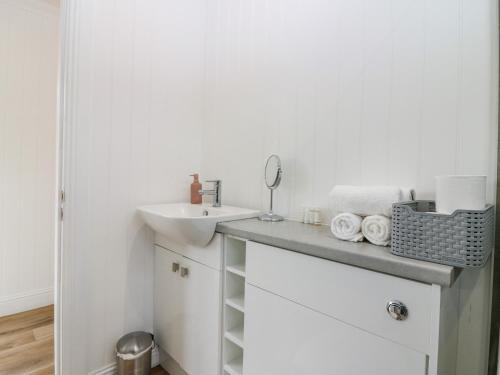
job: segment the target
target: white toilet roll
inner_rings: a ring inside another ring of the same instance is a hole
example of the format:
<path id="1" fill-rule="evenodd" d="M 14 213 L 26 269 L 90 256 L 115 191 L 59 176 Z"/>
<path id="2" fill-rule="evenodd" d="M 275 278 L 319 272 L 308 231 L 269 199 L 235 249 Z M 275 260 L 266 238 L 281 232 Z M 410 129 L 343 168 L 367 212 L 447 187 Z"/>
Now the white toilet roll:
<path id="1" fill-rule="evenodd" d="M 460 209 L 477 210 L 484 209 L 486 205 L 486 176 L 451 175 L 449 176 L 436 176 L 436 212 L 446 214 L 452 214 L 455 210 Z"/>

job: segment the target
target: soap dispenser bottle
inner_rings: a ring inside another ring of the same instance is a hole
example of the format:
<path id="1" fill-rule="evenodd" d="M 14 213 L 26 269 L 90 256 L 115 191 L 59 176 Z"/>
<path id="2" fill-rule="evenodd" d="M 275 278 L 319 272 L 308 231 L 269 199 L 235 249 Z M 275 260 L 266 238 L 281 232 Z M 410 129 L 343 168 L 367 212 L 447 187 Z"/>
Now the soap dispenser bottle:
<path id="1" fill-rule="evenodd" d="M 195 174 L 189 175 L 193 177 L 193 181 L 191 185 L 191 204 L 201 204 L 202 202 L 202 196 L 200 193 L 201 188 L 202 190 L 202 185 L 199 181 L 199 176 L 196 172 Z"/>

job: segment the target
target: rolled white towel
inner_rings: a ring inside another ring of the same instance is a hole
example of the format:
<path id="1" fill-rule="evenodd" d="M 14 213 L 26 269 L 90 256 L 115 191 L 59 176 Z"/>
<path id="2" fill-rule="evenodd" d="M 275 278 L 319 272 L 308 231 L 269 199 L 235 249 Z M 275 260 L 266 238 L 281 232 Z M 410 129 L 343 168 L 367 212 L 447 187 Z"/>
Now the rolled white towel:
<path id="1" fill-rule="evenodd" d="M 383 246 L 387 246 L 391 243 L 391 239 L 392 221 L 387 217 L 379 215 L 374 215 L 368 216 L 363 220 L 361 227 L 362 227 L 362 233 L 366 238 L 370 242 L 376 245 Z"/>
<path id="2" fill-rule="evenodd" d="M 330 195 L 333 201 L 333 208 L 334 212 L 349 212 L 360 216 L 381 215 L 392 217 L 392 204 L 398 202 L 412 200 L 414 195 L 414 190 L 410 189 L 393 186 L 363 186 L 337 185 L 331 190 Z"/>
<path id="3" fill-rule="evenodd" d="M 363 240 L 363 236 L 361 230 L 362 219 L 360 216 L 349 213 L 343 213 L 336 216 L 332 219 L 331 226 L 331 230 L 334 236 L 338 238 L 338 239 L 355 242 L 359 242 Z"/>

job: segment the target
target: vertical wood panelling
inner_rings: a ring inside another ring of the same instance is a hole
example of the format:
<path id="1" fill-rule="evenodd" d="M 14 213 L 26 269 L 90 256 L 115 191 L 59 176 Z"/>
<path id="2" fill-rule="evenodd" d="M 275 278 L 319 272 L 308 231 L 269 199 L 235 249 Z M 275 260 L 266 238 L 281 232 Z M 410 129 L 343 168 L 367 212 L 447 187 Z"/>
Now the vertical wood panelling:
<path id="1" fill-rule="evenodd" d="M 423 81 L 424 71 L 425 45 L 424 41 L 425 35 L 425 3 L 408 0 L 393 2 L 392 8 L 392 50 L 391 93 L 389 111 L 388 146 L 388 168 L 390 172 L 388 182 L 392 184 L 401 184 L 405 186 L 415 185 L 419 178 L 419 151 L 423 144 L 420 130 L 422 121 L 421 110 L 423 106 L 424 94 L 424 85 Z"/>
<path id="2" fill-rule="evenodd" d="M 277 196 L 277 211 L 293 218 L 300 218 L 302 204 L 321 206 L 326 220 L 330 217 L 328 191 L 335 184 L 395 184 L 415 187 L 421 198 L 433 197 L 433 176 L 445 173 L 487 173 L 489 177 L 489 200 L 493 200 L 495 160 L 488 157 L 497 137 L 491 94 L 495 91 L 491 73 L 495 68 L 491 58 L 492 2 L 385 0 L 248 0 L 191 0 L 179 2 L 155 0 L 72 0 L 65 32 L 72 37 L 66 46 L 65 181 L 68 198 L 64 228 L 63 288 L 63 373 L 84 374 L 113 362 L 113 344 L 123 332 L 152 329 L 152 288 L 153 256 L 151 232 L 138 220 L 134 210 L 139 204 L 188 200 L 189 173 L 201 169 L 203 179 L 222 178 L 224 187 L 223 203 L 264 209 L 269 197 L 262 180 L 265 157 L 274 152 L 283 156 L 285 175 Z"/>
<path id="3" fill-rule="evenodd" d="M 492 201 L 496 176 L 492 173 L 495 160 L 491 159 L 490 140 L 496 141 L 496 123 L 490 119 L 491 108 L 490 91 L 495 84 L 491 77 L 491 37 L 494 26 L 488 16 L 493 10 L 490 1 L 469 2 L 452 0 L 440 1 L 379 1 L 361 0 L 242 2 L 245 12 L 240 11 L 239 2 L 221 0 L 212 6 L 208 30 L 208 46 L 207 59 L 207 127 L 204 139 L 203 170 L 206 176 L 222 178 L 225 184 L 224 199 L 226 203 L 261 208 L 268 199 L 262 180 L 263 161 L 268 154 L 275 152 L 283 155 L 285 166 L 284 181 L 277 194 L 277 210 L 293 218 L 300 218 L 302 204 L 317 205 L 323 208 L 326 221 L 330 216 L 327 193 L 334 184 L 393 184 L 416 187 L 419 198 L 433 198 L 435 176 L 441 174 L 485 174 L 489 176 L 488 197 Z M 257 95 L 248 95 L 253 89 Z"/>
<path id="4" fill-rule="evenodd" d="M 458 10 L 460 1 L 450 0 L 438 2 L 425 1 L 425 37 L 424 42 L 425 48 L 423 80 L 423 104 L 421 110 L 422 121 L 420 127 L 421 144 L 419 151 L 419 173 L 418 188 L 421 194 L 431 195 L 434 188 L 434 182 L 433 177 L 437 175 L 459 173 L 456 163 L 457 157 L 457 126 L 458 98 L 460 88 L 461 73 L 459 69 L 460 56 L 459 41 L 459 26 L 461 22 Z M 486 123 L 477 130 L 487 133 L 490 124 Z M 483 95 L 486 100 L 487 91 Z"/>
<path id="5" fill-rule="evenodd" d="M 205 12 L 203 0 L 179 2 L 123 0 L 76 0 L 69 3 L 71 10 L 65 32 L 74 38 L 64 46 L 68 53 L 64 61 L 68 74 L 66 82 L 65 147 L 65 166 L 64 179 L 67 195 L 63 258 L 62 374 L 86 374 L 114 362 L 114 345 L 122 334 L 136 330 L 151 331 L 153 326 L 153 255 L 152 234 L 136 216 L 136 206 L 149 203 L 188 200 L 190 173 L 200 170 L 201 144 Z"/>
<path id="6" fill-rule="evenodd" d="M 30 307 L 30 303 L 24 304 L 25 299 L 32 297 L 40 303 L 40 298 L 34 296 L 47 294 L 42 303 L 51 303 L 52 297 L 54 262 L 54 225 L 53 220 L 55 207 L 56 133 L 58 37 L 58 8 L 44 1 L 20 1 L 0 0 L 0 109 L 0 314 L 13 313 L 22 308 Z M 17 304 L 13 300 L 23 296 Z"/>
<path id="7" fill-rule="evenodd" d="M 243 1 L 245 9 L 255 10 L 240 14 L 237 1 L 220 0 L 210 8 L 207 42 L 207 108 L 203 142 L 203 175 L 222 179 L 224 184 L 223 201 L 227 204 L 260 208 L 267 208 L 268 193 L 263 184 L 264 158 L 272 153 L 281 154 L 284 162 L 284 178 L 276 197 L 276 211 L 291 218 L 300 219 L 302 205 L 316 205 L 322 208 L 325 222 L 332 216 L 327 193 L 334 184 L 393 184 L 416 188 L 418 199 L 434 198 L 434 176 L 444 174 L 484 174 L 488 176 L 488 201 L 495 202 L 497 129 L 497 4 L 490 0 L 471 1 L 455 0 L 431 1 L 391 0 L 321 0 Z M 480 337 L 489 323 L 488 299 L 490 266 L 478 273 L 463 273 L 461 284 L 459 353 L 464 352 L 457 366 L 460 374 L 483 373 L 488 343 Z M 245 43 L 245 31 L 251 33 L 252 43 Z"/>

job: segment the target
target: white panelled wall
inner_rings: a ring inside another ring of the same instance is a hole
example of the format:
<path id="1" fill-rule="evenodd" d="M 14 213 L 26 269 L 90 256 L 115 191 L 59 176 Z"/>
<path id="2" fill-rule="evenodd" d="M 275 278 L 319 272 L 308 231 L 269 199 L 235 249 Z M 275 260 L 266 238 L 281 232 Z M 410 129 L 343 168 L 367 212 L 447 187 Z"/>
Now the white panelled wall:
<path id="1" fill-rule="evenodd" d="M 207 61 L 207 119 L 204 133 L 203 176 L 222 178 L 225 203 L 260 208 L 266 206 L 269 199 L 267 190 L 263 186 L 263 168 L 267 155 L 277 153 L 285 160 L 283 182 L 276 195 L 276 209 L 281 215 L 301 219 L 301 205 L 316 205 L 323 209 L 325 223 L 330 216 L 328 194 L 333 184 L 392 184 L 416 188 L 418 198 L 434 198 L 434 176 L 442 174 L 484 174 L 489 176 L 489 199 L 493 200 L 496 181 L 496 147 L 497 143 L 496 104 L 492 94 L 496 88 L 496 6 L 494 1 L 432 0 L 417 1 L 411 0 L 282 0 L 274 1 L 218 0 L 209 10 Z"/>
<path id="2" fill-rule="evenodd" d="M 273 152 L 279 154 L 284 162 L 283 180 L 275 196 L 275 210 L 280 214 L 296 219 L 302 218 L 302 205 L 321 207 L 325 223 L 332 216 L 328 194 L 334 184 L 391 184 L 415 188 L 419 199 L 434 199 L 434 176 L 445 174 L 483 174 L 488 176 L 488 200 L 495 202 L 497 157 L 498 13 L 496 0 L 467 1 L 463 0 L 376 0 L 219 0 L 208 8 L 206 76 L 206 119 L 204 128 L 202 177 L 223 179 L 223 203 L 254 208 L 267 208 L 269 194 L 263 183 L 263 169 L 266 157 Z M 489 326 L 491 269 L 491 264 L 480 272 L 463 272 L 461 280 L 459 359 L 457 375 L 485 374 L 489 342 L 477 339 L 481 327 Z"/>
<path id="3" fill-rule="evenodd" d="M 151 330 L 153 251 L 150 233 L 134 215 L 135 206 L 146 203 L 188 200 L 190 172 L 201 171 L 202 179 L 219 178 L 223 180 L 223 203 L 265 209 L 269 196 L 262 183 L 265 157 L 274 151 L 284 158 L 284 180 L 277 194 L 277 210 L 288 217 L 300 218 L 302 204 L 321 206 L 326 221 L 329 215 L 328 191 L 335 184 L 395 184 L 415 187 L 420 198 L 433 197 L 435 175 L 457 173 L 488 174 L 489 198 L 493 202 L 496 179 L 496 86 L 497 78 L 496 3 L 492 0 L 467 1 L 361 0 L 188 0 L 182 1 L 140 0 L 69 0 L 65 7 L 67 41 L 63 58 L 65 71 L 65 180 L 67 195 L 63 265 L 63 373 L 85 374 L 113 363 L 113 344 L 121 334 L 136 329 Z M 473 339 L 474 329 L 469 322 L 488 324 L 487 308 L 478 311 L 464 309 L 461 324 L 465 324 L 463 343 Z M 482 275 L 464 278 L 462 306 L 473 306 L 477 284 L 489 282 L 489 268 Z M 485 346 L 469 349 L 473 365 L 484 362 Z"/>
<path id="4" fill-rule="evenodd" d="M 11 314 L 50 304 L 53 300 L 54 246 L 54 228 L 56 183 L 56 136 L 58 41 L 58 7 L 56 1 L 30 0 L 0 0 L 0 316 Z"/>
<path id="5" fill-rule="evenodd" d="M 154 255 L 151 233 L 136 216 L 135 207 L 148 203 L 186 201 L 189 197 L 190 174 L 200 169 L 201 149 L 204 19 L 203 0 L 176 1 L 92 0 L 76 0 L 63 3 L 66 37 L 63 59 L 64 63 L 66 112 L 64 116 L 65 132 L 65 188 L 67 199 L 65 210 L 62 274 L 62 374 L 80 375 L 95 371 L 111 371 L 114 360 L 114 345 L 122 334 L 135 330 L 153 330 L 153 269 Z"/>
<path id="6" fill-rule="evenodd" d="M 220 0 L 208 9 L 206 97 L 206 122 L 204 127 L 202 176 L 223 179 L 223 201 L 227 204 L 260 208 L 268 206 L 269 194 L 262 181 L 265 158 L 272 153 L 278 153 L 284 160 L 283 182 L 276 195 L 275 208 L 278 213 L 296 219 L 302 218 L 302 205 L 314 205 L 321 208 L 326 223 L 331 216 L 328 194 L 334 184 L 391 184 L 414 187 L 420 199 L 432 199 L 434 195 L 434 176 L 444 174 L 484 174 L 488 176 L 488 200 L 494 203 L 496 190 L 498 33 L 497 4 L 493 0 L 467 1 L 462 0 L 424 1 L 402 0 L 288 0 L 270 1 Z M 463 272 L 461 280 L 459 359 L 457 375 L 485 374 L 488 342 L 478 340 L 479 328 L 489 326 L 491 270 L 490 265 L 480 272 Z"/>

